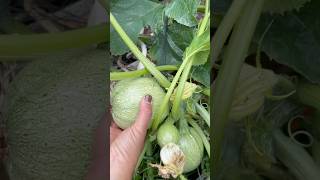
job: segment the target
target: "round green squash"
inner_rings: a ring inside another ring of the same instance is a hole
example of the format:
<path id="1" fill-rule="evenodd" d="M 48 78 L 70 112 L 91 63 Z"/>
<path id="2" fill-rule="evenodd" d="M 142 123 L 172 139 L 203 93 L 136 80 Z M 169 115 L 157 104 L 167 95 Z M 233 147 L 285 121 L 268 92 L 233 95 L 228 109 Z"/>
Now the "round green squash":
<path id="1" fill-rule="evenodd" d="M 66 53 L 52 57 L 37 60 L 30 63 L 18 74 L 10 85 L 6 102 L 5 124 L 6 128 L 9 156 L 5 163 L 9 175 L 11 180 L 80 180 L 85 178 L 91 157 L 91 148 L 94 138 L 94 133 L 96 128 L 106 111 L 107 73 L 107 62 L 105 50 L 89 50 L 89 51 Z"/>
<path id="2" fill-rule="evenodd" d="M 184 173 L 190 172 L 196 169 L 200 164 L 202 160 L 204 152 L 204 148 L 200 135 L 194 130 L 195 129 L 191 127 L 190 126 L 189 131 L 184 131 L 180 133 L 180 138 L 178 144 L 185 156 L 185 164 L 183 170 Z"/>
<path id="3" fill-rule="evenodd" d="M 179 132 L 178 130 L 173 123 L 169 122 L 166 122 L 160 126 L 157 132 L 157 141 L 159 146 L 162 147 L 169 143 L 172 143 L 177 144 L 179 140 Z"/>
<path id="4" fill-rule="evenodd" d="M 139 111 L 140 102 L 144 96 L 148 94 L 152 96 L 152 120 L 158 111 L 163 100 L 165 96 L 165 92 L 160 86 L 154 78 L 144 77 L 139 78 L 135 78 L 122 80 L 117 83 L 112 91 L 111 95 L 111 99 L 112 113 L 113 119 L 118 126 L 123 129 L 127 128 L 134 122 Z M 167 107 L 163 117 L 167 115 L 169 107 Z"/>

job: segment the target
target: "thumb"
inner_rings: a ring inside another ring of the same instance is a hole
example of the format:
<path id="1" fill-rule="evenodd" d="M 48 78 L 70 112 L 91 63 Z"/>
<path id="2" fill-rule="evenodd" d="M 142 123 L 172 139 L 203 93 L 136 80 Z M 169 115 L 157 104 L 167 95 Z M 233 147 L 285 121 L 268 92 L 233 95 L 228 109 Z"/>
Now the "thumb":
<path id="1" fill-rule="evenodd" d="M 148 95 L 147 95 L 141 100 L 140 105 L 140 109 L 137 118 L 132 126 L 134 129 L 140 132 L 146 132 L 148 128 L 149 123 L 152 117 L 152 96 Z"/>
<path id="2" fill-rule="evenodd" d="M 110 157 L 114 159 L 110 161 L 110 165 L 111 169 L 110 172 L 112 177 L 117 177 L 120 179 L 131 179 L 131 177 L 139 157 L 143 149 L 148 126 L 152 116 L 152 98 L 150 95 L 146 95 L 140 102 L 140 110 L 134 123 L 128 128 L 123 131 L 114 141 L 111 146 L 110 151 Z M 124 172 L 123 167 L 124 164 L 126 168 Z M 123 178 L 119 178 L 120 176 Z"/>

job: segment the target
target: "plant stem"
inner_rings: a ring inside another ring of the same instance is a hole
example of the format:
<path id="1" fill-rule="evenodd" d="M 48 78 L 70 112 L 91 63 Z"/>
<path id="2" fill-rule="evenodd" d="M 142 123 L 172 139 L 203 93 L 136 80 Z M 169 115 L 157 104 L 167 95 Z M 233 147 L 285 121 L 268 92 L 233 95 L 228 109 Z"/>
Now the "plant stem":
<path id="1" fill-rule="evenodd" d="M 215 147 L 213 159 L 213 164 L 214 168 L 219 168 L 219 164 L 221 159 L 222 144 L 224 136 L 224 130 L 227 123 L 233 99 L 233 97 L 236 87 L 241 68 L 247 54 L 249 46 L 251 42 L 255 29 L 263 8 L 264 0 L 249 0 L 247 6 L 245 7 L 241 17 L 239 19 L 237 24 L 231 37 L 230 43 L 226 52 L 225 58 L 219 71 L 216 81 L 216 85 L 214 91 L 215 97 L 211 96 L 214 107 L 210 109 L 212 109 L 213 119 L 213 126 L 215 129 L 213 132 L 213 147 Z"/>
<path id="2" fill-rule="evenodd" d="M 142 76 L 146 74 L 147 74 L 151 73 L 145 69 L 141 69 L 141 70 L 130 71 L 126 72 L 111 72 L 110 75 L 110 80 L 113 81 L 125 79 L 129 78 L 133 78 Z M 160 71 L 175 71 L 179 68 L 177 66 L 173 65 L 165 65 L 161 66 L 157 66 L 156 68 Z"/>
<path id="3" fill-rule="evenodd" d="M 216 62 L 218 57 L 219 56 L 226 41 L 235 23 L 241 14 L 242 11 L 247 1 L 248 0 L 234 0 L 219 26 L 213 38 L 213 44 L 211 53 L 213 62 Z"/>
<path id="4" fill-rule="evenodd" d="M 205 10 L 205 14 L 208 14 L 210 10 L 210 0 L 206 0 Z"/>
<path id="5" fill-rule="evenodd" d="M 187 121 L 189 121 L 189 125 L 190 123 L 191 125 L 199 135 L 201 138 L 205 148 L 207 152 L 209 157 L 210 157 L 210 144 L 208 140 L 200 127 L 194 120 L 190 119 Z"/>
<path id="6" fill-rule="evenodd" d="M 152 145 L 150 141 L 147 141 L 147 145 L 146 143 L 147 148 L 146 152 L 147 156 L 152 157 L 153 154 Z M 153 180 L 154 178 L 154 173 L 152 168 L 149 168 L 147 171 L 148 179 Z M 149 159 L 147 164 L 152 163 Z"/>
<path id="7" fill-rule="evenodd" d="M 57 33 L 30 34 L 18 35 L 17 34 L 11 35 L 0 35 L 0 56 L 3 57 L 31 56 L 43 53 L 49 53 L 67 49 L 84 47 L 93 44 L 100 43 L 108 41 L 107 36 L 108 29 L 109 25 L 97 25 L 97 26 Z"/>
<path id="8" fill-rule="evenodd" d="M 178 119 L 180 114 L 180 107 L 182 99 L 182 98 L 186 80 L 187 81 L 193 62 L 195 58 L 195 54 L 200 52 L 198 51 L 194 51 L 190 53 L 186 53 L 186 56 L 184 60 L 185 61 L 187 62 L 186 68 L 184 70 L 179 82 L 179 85 L 178 85 L 175 98 L 173 102 L 172 113 L 174 119 Z M 200 24 L 199 28 L 197 32 L 197 37 L 194 38 L 196 38 L 200 37 L 209 27 L 210 19 L 210 12 L 207 12 L 205 16 Z"/>
<path id="9" fill-rule="evenodd" d="M 154 132 L 158 129 L 157 128 L 162 121 L 164 117 L 162 116 L 164 112 L 166 107 L 169 106 L 169 101 L 171 96 L 178 81 L 182 72 L 184 69 L 187 63 L 187 61 L 183 61 L 178 70 L 171 83 L 169 88 L 168 89 L 164 99 L 163 100 L 161 105 L 160 106 L 160 107 L 152 124 L 152 132 Z"/>
<path id="10" fill-rule="evenodd" d="M 207 29 L 211 27 L 209 25 L 210 21 L 210 12 L 208 12 L 204 17 L 201 23 L 197 32 L 197 36 L 201 36 L 206 30 Z"/>
<path id="11" fill-rule="evenodd" d="M 117 32 L 124 42 L 129 48 L 132 52 L 140 61 L 149 72 L 156 78 L 160 85 L 164 87 L 164 88 L 168 88 L 170 85 L 170 81 L 168 81 L 166 77 L 158 70 L 156 68 L 152 62 L 146 57 L 142 54 L 142 53 L 130 38 L 125 32 L 115 18 L 111 12 L 110 14 L 110 21 L 113 27 Z"/>
<path id="12" fill-rule="evenodd" d="M 205 121 L 210 128 L 210 116 L 207 110 L 201 105 L 197 103 L 195 103 L 196 109 L 199 114 Z"/>
<path id="13" fill-rule="evenodd" d="M 267 27 L 263 33 L 261 37 L 258 42 L 258 45 L 256 55 L 256 64 L 257 68 L 262 69 L 261 57 L 261 53 L 262 45 L 264 39 L 267 33 L 271 27 L 274 21 L 275 20 L 272 20 Z"/>
<path id="14" fill-rule="evenodd" d="M 315 180 L 319 179 L 320 175 L 319 167 L 317 165 L 314 160 L 304 148 L 295 143 L 289 138 L 284 135 L 279 129 L 278 129 L 273 132 L 274 147 L 275 151 L 275 155 L 282 163 L 288 167 L 289 171 L 295 176 L 297 180 Z"/>
<path id="15" fill-rule="evenodd" d="M 194 57 L 188 61 L 186 58 L 186 60 L 184 60 L 189 62 L 187 64 L 181 76 L 178 87 L 177 88 L 175 97 L 173 102 L 172 111 L 172 115 L 174 119 L 179 119 L 180 113 L 180 107 L 184 90 L 186 81 L 187 81 L 193 62 Z"/>

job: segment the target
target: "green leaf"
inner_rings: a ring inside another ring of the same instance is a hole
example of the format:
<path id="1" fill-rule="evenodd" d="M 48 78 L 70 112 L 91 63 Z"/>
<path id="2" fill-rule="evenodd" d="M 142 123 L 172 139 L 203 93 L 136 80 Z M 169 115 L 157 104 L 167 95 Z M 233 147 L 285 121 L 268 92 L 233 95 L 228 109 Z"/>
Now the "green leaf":
<path id="1" fill-rule="evenodd" d="M 311 3 L 307 3 L 305 7 L 298 12 L 289 13 L 284 16 L 277 15 L 277 16 L 266 15 L 261 18 L 259 25 L 256 31 L 255 42 L 258 42 L 262 34 L 273 19 L 274 20 L 271 27 L 264 38 L 262 45 L 262 51 L 266 52 L 269 57 L 280 63 L 290 67 L 311 81 L 316 83 L 320 83 L 320 73 L 319 69 L 320 65 L 320 11 L 317 10 L 320 6 L 320 1 L 312 1 Z"/>
<path id="2" fill-rule="evenodd" d="M 197 20 L 195 16 L 197 12 L 197 7 L 199 6 L 200 2 L 200 0 L 173 0 L 165 9 L 165 15 L 171 18 L 172 18 L 179 23 L 189 27 L 196 26 L 197 24 Z"/>
<path id="3" fill-rule="evenodd" d="M 210 30 L 208 27 L 201 35 L 194 37 L 194 38 L 190 45 L 186 50 L 185 55 L 185 57 L 191 58 L 192 57 L 194 58 L 193 63 L 193 65 L 201 65 L 206 63 L 210 52 Z"/>
<path id="4" fill-rule="evenodd" d="M 191 72 L 191 77 L 196 81 L 200 83 L 206 87 L 209 87 L 210 85 L 210 76 L 211 68 L 210 61 L 207 61 L 207 63 L 203 65 L 197 66 L 193 66 Z"/>
<path id="5" fill-rule="evenodd" d="M 193 38 L 194 30 L 194 29 L 174 22 L 168 26 L 168 33 L 165 35 L 163 31 L 161 31 L 156 35 L 157 39 L 155 43 L 150 50 L 150 55 L 152 59 L 156 61 L 158 65 L 171 64 L 176 65 L 180 63 L 182 61 L 183 53 L 185 49 L 189 45 Z"/>
<path id="6" fill-rule="evenodd" d="M 137 43 L 139 34 L 143 27 L 150 26 L 154 30 L 157 26 L 161 26 L 162 22 L 162 17 L 164 9 L 164 6 L 158 3 L 152 2 L 148 0 L 129 0 L 131 1 L 123 0 L 111 0 L 111 11 L 118 21 L 124 30 L 133 41 Z M 113 55 L 121 55 L 129 51 L 129 49 L 124 43 L 120 37 L 115 31 L 111 25 L 110 28 L 110 41 L 113 43 L 110 43 L 110 50 Z"/>
<path id="7" fill-rule="evenodd" d="M 196 29 L 192 28 L 176 23 L 172 23 L 169 27 L 168 29 L 169 35 L 171 38 L 179 48 L 183 51 L 187 48 L 193 39 L 195 30 Z"/>
<path id="8" fill-rule="evenodd" d="M 179 55 L 169 46 L 168 41 L 166 37 L 163 32 L 160 32 L 157 37 L 156 43 L 152 47 L 150 50 L 150 55 L 153 60 L 156 60 L 157 65 L 166 65 L 170 64 L 174 65 L 178 64 L 178 61 L 182 61 L 179 59 L 181 59 Z"/>

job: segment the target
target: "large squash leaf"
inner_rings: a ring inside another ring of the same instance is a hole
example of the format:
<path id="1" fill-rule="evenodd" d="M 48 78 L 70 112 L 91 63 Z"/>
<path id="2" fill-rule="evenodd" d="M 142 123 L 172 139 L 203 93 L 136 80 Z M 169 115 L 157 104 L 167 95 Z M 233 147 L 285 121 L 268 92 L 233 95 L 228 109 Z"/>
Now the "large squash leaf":
<path id="1" fill-rule="evenodd" d="M 196 26 L 197 24 L 197 20 L 195 16 L 197 11 L 197 8 L 200 3 L 200 1 L 198 0 L 174 0 L 166 7 L 165 12 L 166 16 L 172 18 L 179 23 L 189 27 Z"/>
<path id="2" fill-rule="evenodd" d="M 205 64 L 197 66 L 193 66 L 191 72 L 192 72 L 191 74 L 192 78 L 206 87 L 210 87 L 210 78 L 211 66 L 210 61 L 207 61 Z"/>
<path id="3" fill-rule="evenodd" d="M 111 4 L 111 11 L 129 37 L 135 42 L 138 42 L 138 38 L 139 34 L 143 27 L 148 26 L 154 29 L 157 25 L 161 26 L 162 22 L 162 17 L 164 6 L 161 4 L 157 3 L 147 0 L 112 0 L 110 6 Z M 124 43 L 121 38 L 115 30 L 110 25 L 110 39 L 111 43 L 110 46 L 110 50 L 113 55 L 120 55 L 125 53 L 129 51 L 129 49 Z"/>
<path id="4" fill-rule="evenodd" d="M 152 47 L 150 51 L 150 55 L 154 61 L 155 59 L 157 63 L 159 65 L 171 64 L 175 65 L 181 63 L 183 57 L 183 53 L 186 47 L 188 47 L 192 40 L 193 39 L 194 29 L 174 22 L 168 26 L 168 28 L 167 32 L 161 31 L 157 34 L 157 39 L 155 43 Z"/>
<path id="5" fill-rule="evenodd" d="M 255 40 L 257 42 L 268 25 L 273 21 L 273 22 L 262 43 L 262 50 L 267 53 L 269 57 L 282 64 L 289 66 L 313 82 L 320 83 L 320 73 L 319 69 L 320 65 L 320 12 L 318 9 L 320 6 L 320 1 L 312 1 L 311 3 L 307 3 L 299 12 L 292 12 L 283 16 L 277 15 L 272 16 L 270 15 L 264 15 L 260 20 L 260 22 L 256 31 Z"/>

